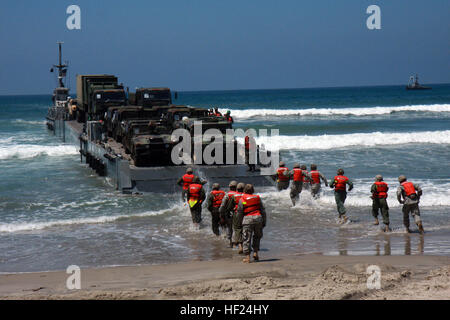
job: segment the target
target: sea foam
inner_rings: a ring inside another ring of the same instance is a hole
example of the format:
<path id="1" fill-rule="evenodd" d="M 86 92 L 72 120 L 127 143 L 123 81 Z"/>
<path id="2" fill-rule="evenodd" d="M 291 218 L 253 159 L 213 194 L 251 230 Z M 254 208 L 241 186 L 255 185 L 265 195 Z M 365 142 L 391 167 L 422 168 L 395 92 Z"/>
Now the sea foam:
<path id="1" fill-rule="evenodd" d="M 322 116 L 339 115 L 344 116 L 348 115 L 353 116 L 360 116 L 381 115 L 390 114 L 398 112 L 435 112 L 439 113 L 446 112 L 450 112 L 450 104 L 435 104 L 431 105 L 413 105 L 385 107 L 346 108 L 319 108 L 297 109 L 247 109 L 243 110 L 235 109 L 220 109 L 221 112 L 231 111 L 231 115 L 236 119 L 248 119 L 256 117 L 275 117 L 298 116 L 298 117 L 305 116 Z"/>
<path id="2" fill-rule="evenodd" d="M 61 156 L 72 155 L 78 154 L 77 147 L 69 145 L 49 146 L 44 145 L 18 144 L 19 145 L 0 146 L 0 160 L 13 159 L 13 158 L 22 159 L 32 158 L 44 155 L 53 157 L 57 156 Z"/>

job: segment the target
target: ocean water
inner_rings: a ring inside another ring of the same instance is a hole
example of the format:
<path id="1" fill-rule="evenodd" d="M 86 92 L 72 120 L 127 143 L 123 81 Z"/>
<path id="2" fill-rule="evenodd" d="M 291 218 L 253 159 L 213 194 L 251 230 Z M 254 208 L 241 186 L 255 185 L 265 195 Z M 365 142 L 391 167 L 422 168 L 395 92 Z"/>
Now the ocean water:
<path id="1" fill-rule="evenodd" d="M 257 140 L 270 148 L 277 147 L 291 169 L 294 162 L 306 164 L 316 163 L 327 178 L 331 179 L 339 167 L 344 168 L 347 176 L 353 180 L 355 187 L 348 195 L 346 204 L 351 223 L 341 226 L 337 224 L 337 216 L 332 189 L 324 188 L 321 198 L 314 202 L 306 191 L 302 193 L 300 203 L 292 208 L 288 191 L 276 192 L 274 188 L 259 189 L 268 211 L 268 224 L 264 231 L 261 256 L 267 258 L 314 253 L 329 255 L 450 254 L 450 85 L 434 85 L 431 91 L 406 91 L 403 86 L 346 88 L 180 92 L 175 103 L 203 107 L 219 107 L 222 111 L 231 110 L 237 128 L 278 129 L 281 135 Z M 213 235 L 210 229 L 210 213 L 203 210 L 204 223 L 200 230 L 193 230 L 188 210 L 179 199 L 179 194 L 164 195 L 148 194 L 133 196 L 117 193 L 106 178 L 101 178 L 80 162 L 76 146 L 62 143 L 46 129 L 44 118 L 50 102 L 50 96 L 0 96 L 0 272 L 20 272 L 64 269 L 73 264 L 83 267 L 95 266 L 149 264 L 227 258 L 237 254 L 234 250 L 226 248 L 224 240 Z M 423 237 L 416 232 L 405 234 L 402 225 L 401 207 L 396 201 L 397 176 L 404 173 L 410 180 L 422 186 L 421 212 L 426 233 Z M 392 232 L 387 234 L 372 225 L 370 187 L 376 174 L 382 174 L 390 187 L 389 202 Z"/>

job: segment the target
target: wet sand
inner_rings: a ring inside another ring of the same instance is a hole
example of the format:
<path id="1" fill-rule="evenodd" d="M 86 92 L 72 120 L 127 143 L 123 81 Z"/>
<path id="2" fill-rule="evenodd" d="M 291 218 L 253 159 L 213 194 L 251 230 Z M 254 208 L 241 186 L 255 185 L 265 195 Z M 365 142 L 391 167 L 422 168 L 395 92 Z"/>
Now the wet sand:
<path id="1" fill-rule="evenodd" d="M 229 259 L 156 265 L 129 266 L 81 269 L 81 290 L 67 290 L 66 281 L 69 276 L 65 271 L 7 274 L 0 275 L 0 299 L 222 299 L 241 300 L 264 299 L 274 300 L 305 299 L 450 299 L 450 257 L 421 255 L 413 256 L 326 256 L 318 255 L 293 255 L 278 259 L 261 257 L 261 262 L 246 264 L 241 263 L 241 256 L 236 255 Z M 381 289 L 367 289 L 368 265 L 378 265 L 381 271 Z"/>

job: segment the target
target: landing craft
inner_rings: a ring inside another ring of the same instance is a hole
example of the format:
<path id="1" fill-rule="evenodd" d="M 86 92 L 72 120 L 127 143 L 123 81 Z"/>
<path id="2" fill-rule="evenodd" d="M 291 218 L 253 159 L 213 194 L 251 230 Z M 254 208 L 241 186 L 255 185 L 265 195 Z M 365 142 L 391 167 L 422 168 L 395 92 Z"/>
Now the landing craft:
<path id="1" fill-rule="evenodd" d="M 107 74 L 77 75 L 77 99 L 70 99 L 68 95 L 69 90 L 65 88 L 63 80 L 68 66 L 61 63 L 61 43 L 58 43 L 60 55 L 58 67 L 58 86 L 54 93 L 67 93 L 54 98 L 55 104 L 48 109 L 47 126 L 65 142 L 73 143 L 79 147 L 80 158 L 99 175 L 109 177 L 114 187 L 124 193 L 158 192 L 163 193 L 177 193 L 181 191 L 176 182 L 185 172 L 188 167 L 192 167 L 197 175 L 210 182 L 226 185 L 232 180 L 242 181 L 257 186 L 273 186 L 271 167 L 278 164 L 278 153 L 271 153 L 270 158 L 266 155 L 257 155 L 256 159 L 271 159 L 270 163 L 260 164 L 263 169 L 270 168 L 267 172 L 248 172 L 245 163 L 244 147 L 233 137 L 231 143 L 226 144 L 225 132 L 233 126 L 222 116 L 211 115 L 207 109 L 172 104 L 172 96 L 169 88 L 137 88 L 135 93 L 125 89 L 116 76 Z M 233 159 L 232 164 L 223 164 L 227 161 L 205 161 L 203 153 L 211 152 L 212 158 L 216 159 L 216 151 L 223 155 L 223 159 Z M 214 129 L 215 134 L 224 138 L 213 142 L 203 135 L 207 129 Z M 187 146 L 180 155 L 182 162 L 173 161 L 173 154 L 177 154 L 175 147 L 181 145 Z M 184 130 L 187 134 L 187 142 L 182 135 L 174 138 L 175 130 Z M 199 122 L 201 127 L 198 132 Z"/>

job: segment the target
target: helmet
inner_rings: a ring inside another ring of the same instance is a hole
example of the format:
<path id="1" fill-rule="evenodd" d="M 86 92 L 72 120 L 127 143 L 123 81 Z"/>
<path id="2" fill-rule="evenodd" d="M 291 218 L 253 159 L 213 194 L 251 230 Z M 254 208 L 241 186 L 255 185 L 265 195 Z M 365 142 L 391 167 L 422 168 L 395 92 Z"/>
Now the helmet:
<path id="1" fill-rule="evenodd" d="M 306 170 L 307 169 L 306 165 L 302 165 L 301 168 L 302 170 Z"/>
<path id="2" fill-rule="evenodd" d="M 280 161 L 279 165 L 280 167 L 284 167 L 285 166 L 285 162 L 284 161 Z"/>
<path id="3" fill-rule="evenodd" d="M 381 175 L 376 175 L 375 177 L 376 181 L 383 181 L 383 176 Z"/>
<path id="4" fill-rule="evenodd" d="M 300 168 L 300 164 L 299 163 L 295 163 L 293 167 L 294 168 Z"/>
<path id="5" fill-rule="evenodd" d="M 317 165 L 315 164 L 311 164 L 310 166 L 311 170 L 317 170 Z"/>
<path id="6" fill-rule="evenodd" d="M 243 191 L 245 187 L 245 183 L 241 182 L 239 184 L 238 182 L 237 189 L 237 190 L 241 192 Z"/>
<path id="7" fill-rule="evenodd" d="M 193 173 L 193 169 L 191 168 L 187 168 L 186 171 L 186 173 L 190 174 Z"/>
<path id="8" fill-rule="evenodd" d="M 339 175 L 343 175 L 344 174 L 344 170 L 341 168 L 337 170 L 337 174 Z"/>
<path id="9" fill-rule="evenodd" d="M 212 189 L 215 190 L 221 189 L 220 188 L 220 184 L 219 183 L 215 183 L 212 185 Z"/>
<path id="10" fill-rule="evenodd" d="M 244 189 L 244 193 L 249 194 L 253 194 L 254 192 L 254 188 L 252 184 L 246 184 Z"/>
<path id="11" fill-rule="evenodd" d="M 405 175 L 401 175 L 398 177 L 398 181 L 401 183 L 407 180 L 406 176 Z"/>
<path id="12" fill-rule="evenodd" d="M 238 185 L 237 181 L 234 180 L 230 182 L 229 185 L 230 189 L 232 187 L 237 187 L 237 183 Z"/>

